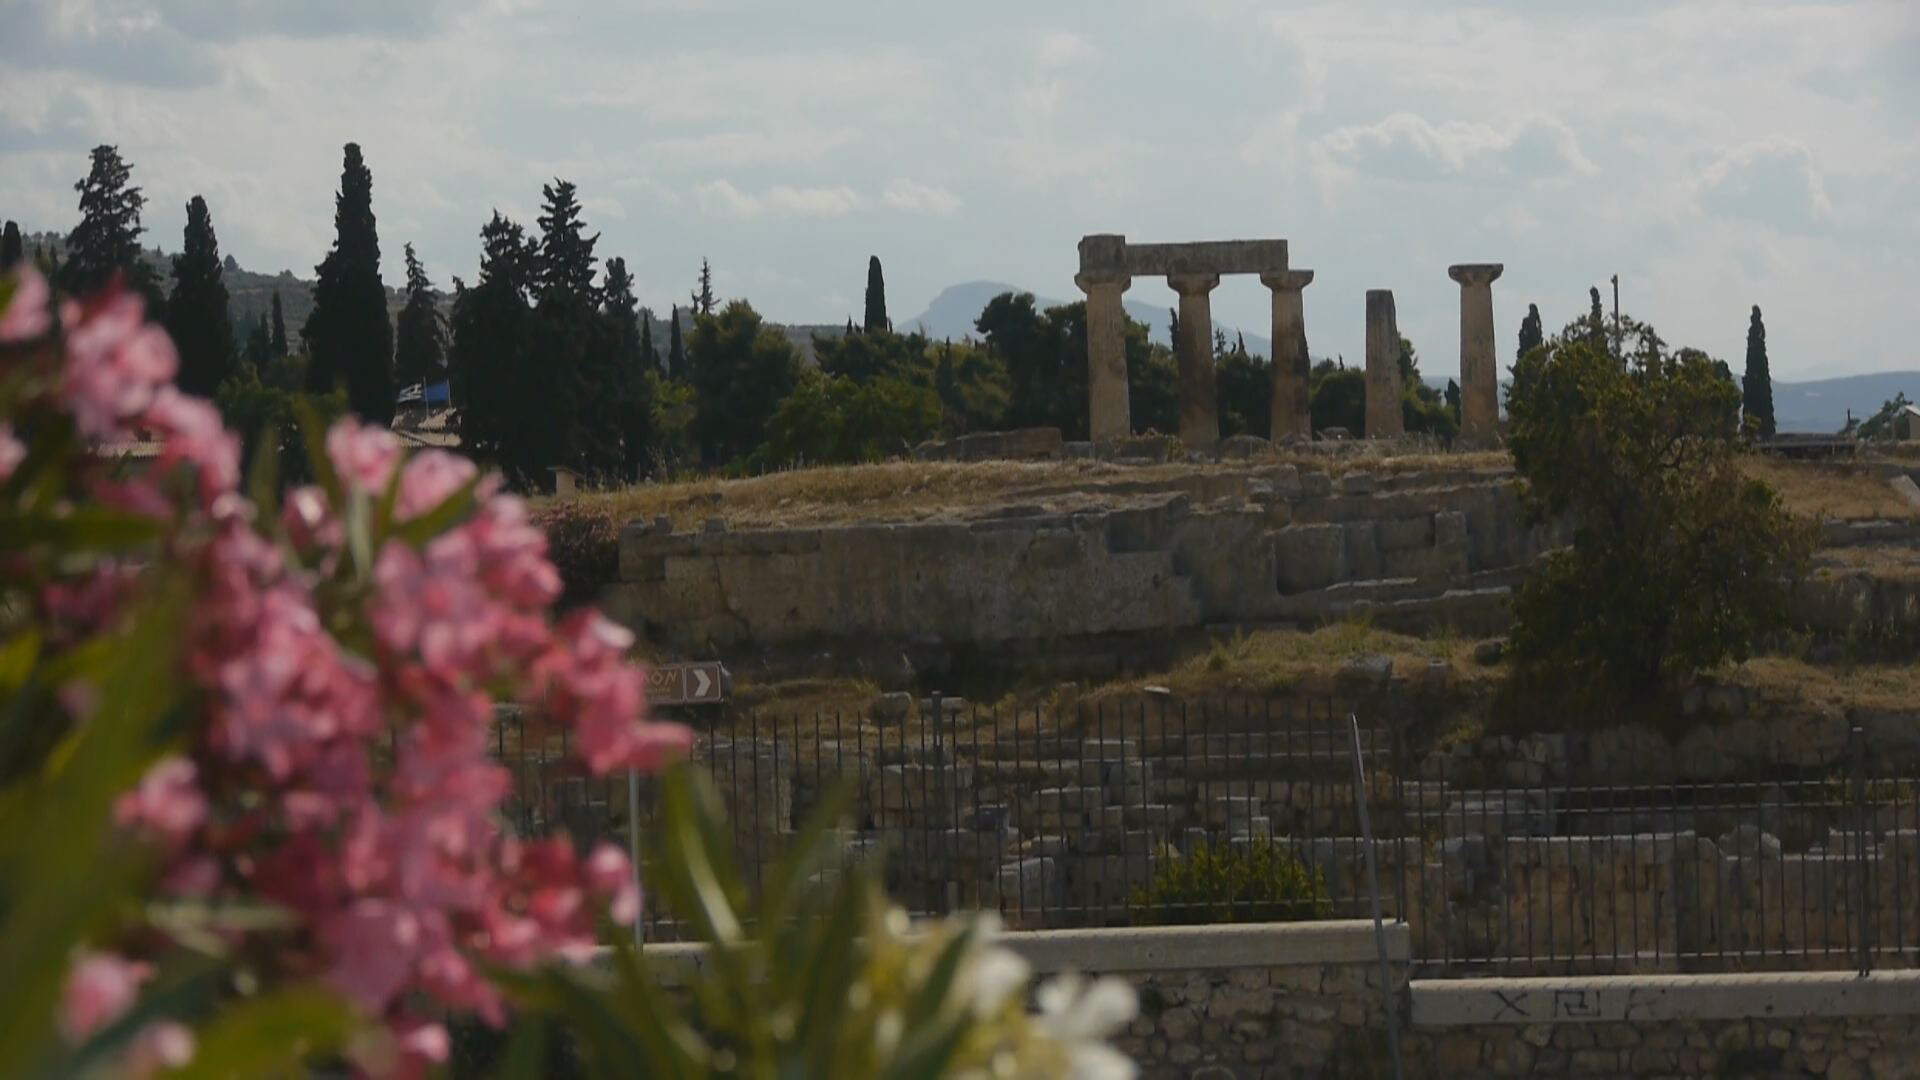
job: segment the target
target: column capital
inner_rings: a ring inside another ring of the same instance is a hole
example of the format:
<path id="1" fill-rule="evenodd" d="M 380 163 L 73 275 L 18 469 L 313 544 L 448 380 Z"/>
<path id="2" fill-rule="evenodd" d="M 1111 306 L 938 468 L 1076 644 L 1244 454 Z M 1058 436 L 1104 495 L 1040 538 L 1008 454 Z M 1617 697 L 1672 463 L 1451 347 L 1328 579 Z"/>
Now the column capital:
<path id="1" fill-rule="evenodd" d="M 1090 295 L 1098 288 L 1116 287 L 1118 292 L 1124 292 L 1129 288 L 1132 280 L 1131 276 L 1118 271 L 1084 271 L 1074 276 L 1075 284 L 1084 292 Z"/>
<path id="2" fill-rule="evenodd" d="M 1314 271 L 1303 269 L 1292 269 L 1284 271 L 1263 273 L 1259 277 L 1263 284 L 1275 291 L 1300 291 L 1314 280 Z"/>
<path id="3" fill-rule="evenodd" d="M 1184 296 L 1197 294 L 1203 296 L 1219 285 L 1220 275 L 1216 273 L 1177 273 L 1167 275 L 1167 283 L 1175 292 Z"/>
<path id="4" fill-rule="evenodd" d="M 1501 263 L 1486 263 L 1484 264 L 1456 264 L 1449 266 L 1448 273 L 1451 278 L 1464 286 L 1479 285 L 1488 285 L 1500 277 L 1505 267 Z"/>

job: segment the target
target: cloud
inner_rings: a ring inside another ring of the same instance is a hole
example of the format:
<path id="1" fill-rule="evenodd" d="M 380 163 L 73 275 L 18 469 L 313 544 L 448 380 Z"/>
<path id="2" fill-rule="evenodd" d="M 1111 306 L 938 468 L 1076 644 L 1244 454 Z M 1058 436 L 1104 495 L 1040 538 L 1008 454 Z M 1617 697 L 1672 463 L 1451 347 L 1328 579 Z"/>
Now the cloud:
<path id="1" fill-rule="evenodd" d="M 850 213 L 861 204 L 861 198 L 851 189 L 844 186 L 800 188 L 784 185 L 773 186 L 762 195 L 753 195 L 742 191 L 729 181 L 721 179 L 699 184 L 694 190 L 695 201 L 702 211 L 710 215 L 745 219 L 766 215 L 800 217 L 840 217 Z"/>
<path id="2" fill-rule="evenodd" d="M 1833 208 L 1809 148 L 1785 137 L 1774 136 L 1729 149 L 1706 167 L 1693 181 L 1695 196 L 1702 209 L 1715 215 L 1758 221 L 1791 231 L 1814 229 L 1830 220 Z"/>
<path id="3" fill-rule="evenodd" d="M 951 215 L 960 207 L 960 200 L 954 193 L 944 187 L 925 185 L 906 178 L 896 178 L 888 184 L 882 195 L 882 202 L 890 208 L 906 211 L 943 215 Z"/>
<path id="4" fill-rule="evenodd" d="M 1096 54 L 1094 47 L 1078 34 L 1068 31 L 1055 31 L 1042 36 L 1035 48 L 1036 62 L 1041 68 L 1054 69 L 1065 67 L 1090 58 Z"/>
<path id="5" fill-rule="evenodd" d="M 1399 112 L 1370 125 L 1343 127 L 1320 137 L 1313 146 L 1317 159 L 1334 168 L 1384 179 L 1415 182 L 1450 178 L 1540 180 L 1595 173 L 1597 167 L 1585 157 L 1572 130 L 1559 120 L 1535 116 L 1503 129 L 1482 122 L 1450 121 L 1436 125 L 1413 113 Z"/>
<path id="6" fill-rule="evenodd" d="M 10 0 L 0 4 L 0 66 L 45 70 L 74 70 L 101 80 L 160 87 L 196 87 L 216 82 L 222 71 L 217 52 L 168 24 L 163 16 L 147 8 L 113 0 Z"/>

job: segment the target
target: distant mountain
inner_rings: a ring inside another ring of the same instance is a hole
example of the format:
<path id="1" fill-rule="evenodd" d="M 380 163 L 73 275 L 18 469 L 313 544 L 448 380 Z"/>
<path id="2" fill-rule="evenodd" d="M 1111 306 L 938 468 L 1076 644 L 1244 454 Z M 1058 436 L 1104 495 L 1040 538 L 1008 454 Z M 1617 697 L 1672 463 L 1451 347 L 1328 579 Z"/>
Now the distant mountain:
<path id="1" fill-rule="evenodd" d="M 1849 410 L 1855 419 L 1863 419 L 1876 413 L 1885 402 L 1904 392 L 1909 400 L 1920 400 L 1920 371 L 1907 370 L 1837 377 L 1803 382 L 1773 381 L 1773 394 L 1777 429 L 1783 432 L 1836 432 L 1844 426 Z"/>
<path id="2" fill-rule="evenodd" d="M 1007 283 L 987 281 L 974 281 L 948 287 L 932 300 L 927 310 L 910 320 L 897 324 L 896 328 L 902 331 L 917 329 L 933 338 L 960 338 L 977 336 L 973 324 L 988 302 L 1002 293 L 1029 291 Z M 1169 343 L 1168 309 L 1138 301 L 1126 301 L 1124 306 L 1130 318 L 1148 325 L 1151 338 L 1162 343 Z M 1245 333 L 1248 351 L 1270 356 L 1270 340 L 1261 334 Z M 1069 302 L 1036 294 L 1036 306 L 1042 310 Z M 1214 328 L 1232 337 L 1241 331 L 1216 322 Z"/>

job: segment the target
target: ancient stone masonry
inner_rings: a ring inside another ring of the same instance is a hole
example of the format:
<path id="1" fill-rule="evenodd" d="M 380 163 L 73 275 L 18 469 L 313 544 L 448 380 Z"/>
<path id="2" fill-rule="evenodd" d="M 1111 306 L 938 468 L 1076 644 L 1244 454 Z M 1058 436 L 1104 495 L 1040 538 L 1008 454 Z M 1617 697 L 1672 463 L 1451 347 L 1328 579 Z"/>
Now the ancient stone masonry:
<path id="1" fill-rule="evenodd" d="M 1365 346 L 1366 436 L 1370 438 L 1397 436 L 1405 432 L 1401 400 L 1402 389 L 1399 365 L 1400 342 L 1393 293 L 1389 290 L 1377 289 L 1366 292 Z"/>
<path id="2" fill-rule="evenodd" d="M 1449 276 L 1461 285 L 1460 380 L 1462 403 L 1460 442 L 1463 447 L 1478 449 L 1498 445 L 1498 382 L 1491 286 L 1504 270 L 1502 264 L 1457 264 L 1448 268 Z"/>
<path id="3" fill-rule="evenodd" d="M 1300 623 L 1368 612 L 1383 623 L 1416 626 L 1444 620 L 1464 630 L 1494 631 L 1504 625 L 1506 592 L 1533 557 L 1562 540 L 1561 530 L 1526 523 L 1509 473 L 1481 473 L 1330 476 L 1276 464 L 1223 475 L 1198 474 L 1144 488 L 1122 500 L 1069 510 L 1004 507 L 975 519 L 674 534 L 636 521 L 621 536 L 619 581 L 603 598 L 604 608 L 659 648 L 701 652 L 845 645 L 952 649 L 1045 640 L 1058 646 L 1109 635 L 1155 635 L 1221 624 Z"/>
<path id="4" fill-rule="evenodd" d="M 1271 438 L 1274 443 L 1310 439 L 1312 435 L 1309 386 L 1311 364 L 1305 335 L 1302 291 L 1314 278 L 1311 270 L 1290 270 L 1284 272 L 1261 275 L 1261 280 L 1272 292 L 1273 389 L 1271 403 Z"/>

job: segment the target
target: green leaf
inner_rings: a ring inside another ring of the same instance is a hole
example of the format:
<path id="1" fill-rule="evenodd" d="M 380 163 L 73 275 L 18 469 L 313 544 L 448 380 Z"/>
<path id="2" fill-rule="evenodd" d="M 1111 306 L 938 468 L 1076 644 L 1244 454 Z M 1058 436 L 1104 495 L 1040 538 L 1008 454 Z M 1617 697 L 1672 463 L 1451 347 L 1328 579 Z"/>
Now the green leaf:
<path id="1" fill-rule="evenodd" d="M 475 504 L 474 493 L 482 478 L 477 474 L 433 508 L 401 523 L 392 530 L 391 535 L 416 548 L 443 533 L 471 512 Z"/>
<path id="2" fill-rule="evenodd" d="M 313 400 L 304 394 L 294 399 L 292 406 L 300 428 L 309 465 L 318 484 L 327 494 L 331 505 L 340 506 L 343 500 L 343 487 L 325 447 L 326 424 Z"/>
<path id="3" fill-rule="evenodd" d="M 79 551 L 117 551 L 156 539 L 162 532 L 162 523 L 157 519 L 96 507 L 80 507 L 58 517 L 38 514 L 27 516 L 8 514 L 0 517 L 0 551 L 20 550 L 37 545 L 47 545 L 68 553 Z"/>
<path id="4" fill-rule="evenodd" d="M 279 514 L 279 479 L 280 453 L 277 424 L 270 420 L 261 425 L 255 440 L 255 450 L 248 469 L 247 486 L 252 501 L 263 518 L 273 518 Z"/>
<path id="5" fill-rule="evenodd" d="M 35 663 L 39 658 L 42 642 L 42 636 L 37 628 L 29 626 L 0 646 L 0 697 L 10 698 L 22 688 L 32 676 Z"/>
<path id="6" fill-rule="evenodd" d="M 167 1074 L 172 1080 L 238 1080 L 282 1074 L 298 1076 L 304 1063 L 318 1055 L 337 1052 L 345 1047 L 359 1025 L 347 1003 L 335 993 L 314 987 L 296 987 L 239 1002 L 222 1010 L 213 1023 L 198 1034 L 194 1058 L 187 1066 Z"/>
<path id="7" fill-rule="evenodd" d="M 536 1016 L 518 1018 L 501 1065 L 495 1074 L 496 1080 L 542 1080 L 546 1075 L 549 1027 L 543 1018 Z"/>

